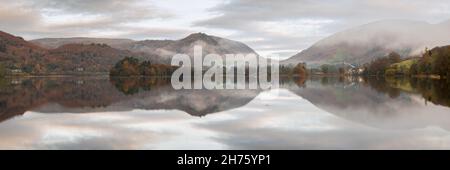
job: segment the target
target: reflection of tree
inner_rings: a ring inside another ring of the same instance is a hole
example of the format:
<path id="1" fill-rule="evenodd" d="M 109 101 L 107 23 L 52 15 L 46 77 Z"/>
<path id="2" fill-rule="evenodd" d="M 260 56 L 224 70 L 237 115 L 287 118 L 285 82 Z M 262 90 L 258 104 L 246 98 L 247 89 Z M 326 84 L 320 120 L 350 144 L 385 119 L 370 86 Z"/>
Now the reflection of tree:
<path id="1" fill-rule="evenodd" d="M 110 79 L 113 84 L 115 85 L 116 89 L 117 89 L 127 95 L 131 95 L 135 94 L 139 92 L 139 79 Z"/>
<path id="2" fill-rule="evenodd" d="M 112 77 L 111 76 L 110 81 L 116 88 L 118 90 L 127 95 L 132 95 L 140 92 L 141 91 L 149 91 L 155 88 L 163 86 L 166 86 L 170 84 L 170 78 L 165 78 L 145 77 L 127 77 L 129 78 L 121 77 Z"/>
<path id="3" fill-rule="evenodd" d="M 387 94 L 391 98 L 397 98 L 400 94 L 400 90 L 389 85 L 385 78 L 384 77 L 380 77 L 376 76 L 378 77 L 371 77 L 367 78 L 368 83 L 372 89 L 377 90 L 375 91 Z"/>
<path id="4" fill-rule="evenodd" d="M 294 77 L 293 80 L 299 87 L 304 87 L 305 89 L 306 85 L 306 79 L 307 81 L 306 77 Z"/>
<path id="5" fill-rule="evenodd" d="M 279 82 L 281 84 L 279 84 L 281 88 L 292 88 L 292 86 L 298 87 L 301 88 L 306 88 L 306 81 L 309 79 L 306 77 L 292 77 L 282 76 L 284 77 L 280 77 Z"/>
<path id="6" fill-rule="evenodd" d="M 8 78 L 6 79 L 0 79 L 0 121 L 14 116 L 23 114 L 25 112 L 42 106 L 49 103 L 56 103 L 67 108 L 82 108 L 86 107 L 93 108 L 103 108 L 120 99 L 123 95 L 119 92 L 117 92 L 111 84 L 103 79 L 89 78 Z"/>
<path id="7" fill-rule="evenodd" d="M 329 78 L 327 77 L 322 77 L 321 82 L 322 85 L 326 85 L 330 83 L 329 80 Z"/>
<path id="8" fill-rule="evenodd" d="M 75 108 L 75 113 L 87 113 L 94 112 L 90 108 L 99 111 L 119 102 L 121 108 L 128 109 L 175 109 L 184 111 L 195 116 L 200 116 L 242 106 L 246 104 L 259 94 L 261 90 L 175 90 L 171 87 L 169 78 L 153 78 L 149 77 L 133 78 L 112 78 L 108 79 L 98 78 L 34 78 L 0 79 L 0 121 L 22 114 L 28 111 L 43 107 L 50 103 L 54 103 L 63 106 L 64 110 L 58 110 L 51 112 L 58 113 Z M 345 106 L 349 103 L 359 105 L 366 105 L 371 103 L 363 99 L 368 95 L 357 87 L 358 85 L 369 86 L 378 92 L 387 94 L 391 97 L 399 96 L 402 92 L 419 94 L 432 103 L 450 107 L 450 83 L 443 80 L 421 79 L 390 79 L 369 77 L 365 79 L 334 77 L 311 77 L 307 79 L 299 77 L 292 79 L 279 79 L 283 88 L 293 88 L 299 95 L 304 93 L 311 92 L 308 96 L 319 98 L 318 103 L 328 100 Z M 334 90 L 319 92 L 314 90 L 328 89 L 316 85 L 329 86 Z M 318 83 L 313 83 L 306 87 L 306 81 Z M 371 93 L 375 93 L 375 91 L 368 89 Z M 346 88 L 350 86 L 355 88 Z M 373 95 L 368 97 L 372 99 Z"/>
<path id="9" fill-rule="evenodd" d="M 125 111 L 134 109 L 155 110 L 180 110 L 194 116 L 204 116 L 208 114 L 220 112 L 226 110 L 244 106 L 262 91 L 260 90 L 208 90 L 204 89 L 196 90 L 174 90 L 170 84 L 170 78 L 141 77 L 129 78 L 110 77 L 110 79 L 103 77 L 66 77 L 64 78 L 32 78 L 0 79 L 0 122 L 32 110 L 36 110 L 42 113 L 90 113 L 108 111 L 112 110 Z"/>
<path id="10" fill-rule="evenodd" d="M 450 106 L 450 82 L 446 80 L 441 80 L 422 78 L 395 77 L 377 77 L 379 76 L 372 77 L 368 76 L 360 78 L 351 78 L 333 77 L 329 77 L 325 76 L 323 77 L 310 77 L 309 80 L 311 81 L 320 82 L 321 85 L 326 86 L 330 86 L 339 84 L 343 84 L 343 85 L 351 83 L 351 82 L 367 86 L 380 93 L 387 94 L 390 98 L 394 99 L 400 96 L 402 92 L 407 93 L 419 94 L 425 99 L 435 104 L 446 106 Z"/>
<path id="11" fill-rule="evenodd" d="M 369 85 L 374 89 L 379 92 L 388 94 L 391 98 L 395 98 L 399 96 L 401 92 L 412 93 L 420 94 L 423 98 L 435 104 L 446 106 L 450 106 L 450 83 L 445 80 L 440 80 L 425 78 L 421 78 L 393 77 L 379 78 L 372 77 L 367 79 Z"/>
<path id="12" fill-rule="evenodd" d="M 411 86 L 427 100 L 435 104 L 447 106 L 450 106 L 450 84 L 448 81 L 444 80 L 422 79 L 418 78 L 414 78 L 410 79 Z"/>

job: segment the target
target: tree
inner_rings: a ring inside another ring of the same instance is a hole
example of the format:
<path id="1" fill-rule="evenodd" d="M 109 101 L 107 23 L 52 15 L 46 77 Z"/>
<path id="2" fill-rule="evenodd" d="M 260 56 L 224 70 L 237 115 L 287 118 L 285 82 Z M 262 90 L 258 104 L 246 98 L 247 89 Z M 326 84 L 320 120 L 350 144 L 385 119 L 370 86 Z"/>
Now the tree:
<path id="1" fill-rule="evenodd" d="M 152 66 L 150 61 L 146 61 L 142 62 L 139 66 L 139 71 L 141 75 L 145 75 L 147 76 L 151 75 L 151 66 Z"/>
<path id="2" fill-rule="evenodd" d="M 26 73 L 32 73 L 34 69 L 34 65 L 25 65 L 22 70 Z"/>
<path id="3" fill-rule="evenodd" d="M 150 61 L 145 61 L 141 63 L 139 63 L 138 59 L 131 57 L 127 57 L 117 63 L 116 64 L 110 71 L 110 76 L 141 76 L 139 75 L 148 76 L 165 76 L 170 75 L 174 72 L 177 67 L 171 66 L 172 65 L 157 64 L 153 64 L 152 65 Z"/>
<path id="4" fill-rule="evenodd" d="M 321 71 L 324 73 L 328 73 L 329 71 L 329 65 L 327 64 L 325 64 L 321 66 Z"/>
<path id="5" fill-rule="evenodd" d="M 308 75 L 306 67 L 306 64 L 304 63 L 300 63 L 296 65 L 293 69 L 293 73 L 294 75 L 292 76 L 306 77 Z"/>
<path id="6" fill-rule="evenodd" d="M 110 75 L 115 76 L 135 76 L 140 75 L 139 68 L 139 60 L 135 58 L 131 57 L 127 57 L 121 60 L 117 63 L 115 65 L 110 71 Z"/>
<path id="7" fill-rule="evenodd" d="M 390 64 L 391 63 L 397 63 L 401 61 L 401 57 L 398 53 L 394 52 L 391 52 L 388 56 Z"/>
<path id="8" fill-rule="evenodd" d="M 413 63 L 410 68 L 410 74 L 413 75 L 417 75 L 419 73 L 418 68 L 418 64 L 417 63 Z"/>
<path id="9" fill-rule="evenodd" d="M 0 64 L 0 77 L 4 77 L 6 74 L 6 70 L 5 66 L 1 63 Z"/>
<path id="10" fill-rule="evenodd" d="M 0 41 L 0 52 L 6 52 L 6 48 L 7 49 L 5 44 Z"/>
<path id="11" fill-rule="evenodd" d="M 423 55 L 417 62 L 417 63 L 412 65 L 410 69 L 410 73 L 413 75 L 429 75 L 433 74 L 434 75 L 438 75 L 442 77 L 448 77 L 450 74 L 450 46 L 444 46 L 442 47 L 438 47 L 434 48 L 431 50 L 426 49 L 424 54 Z"/>
<path id="12" fill-rule="evenodd" d="M 418 74 L 421 74 L 428 75 L 432 73 L 432 59 L 431 57 L 427 57 L 428 53 L 424 54 L 424 57 L 420 58 L 419 62 L 418 60 L 417 70 Z"/>
<path id="13" fill-rule="evenodd" d="M 438 48 L 437 50 L 438 52 L 433 54 L 437 54 L 432 56 L 435 58 L 435 59 L 432 64 L 432 69 L 433 74 L 436 74 L 441 76 L 448 77 L 450 69 L 450 50 L 449 48 L 445 49 L 445 47 L 441 48 Z"/>
<path id="14" fill-rule="evenodd" d="M 400 62 L 401 62 L 401 57 L 398 53 L 392 52 L 386 56 L 379 58 L 371 62 L 367 67 L 367 73 L 370 75 L 385 75 L 387 68 L 393 64 Z"/>
<path id="15" fill-rule="evenodd" d="M 345 69 L 342 67 L 339 68 L 339 73 L 340 75 L 344 75 L 345 73 Z"/>

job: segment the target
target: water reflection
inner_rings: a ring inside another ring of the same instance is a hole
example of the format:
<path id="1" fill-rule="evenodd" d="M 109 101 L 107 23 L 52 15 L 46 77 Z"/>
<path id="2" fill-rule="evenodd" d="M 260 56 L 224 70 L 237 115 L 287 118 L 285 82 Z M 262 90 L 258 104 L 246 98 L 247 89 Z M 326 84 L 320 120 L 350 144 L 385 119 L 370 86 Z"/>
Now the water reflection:
<path id="1" fill-rule="evenodd" d="M 170 79 L 152 78 L 125 78 L 109 79 L 109 77 L 67 77 L 65 78 L 41 78 L 19 79 L 8 79 L 4 80 L 0 88 L 0 120 L 3 121 L 31 110 L 46 113 L 87 113 L 109 111 L 128 111 L 136 109 L 153 110 L 179 110 L 184 111 L 194 116 L 200 116 L 242 106 L 249 102 L 260 93 L 260 90 L 177 90 L 173 89 L 170 83 Z"/>
<path id="2" fill-rule="evenodd" d="M 307 79 L 281 79 L 280 89 L 266 91 L 260 90 L 174 90 L 170 84 L 170 79 L 158 78 L 123 78 L 111 79 L 107 77 L 67 77 L 63 78 L 12 78 L 0 80 L 0 139 L 0 148 L 83 149 L 366 149 L 401 149 L 450 148 L 450 109 L 449 82 L 436 80 L 420 79 L 341 77 L 314 77 Z"/>
<path id="3" fill-rule="evenodd" d="M 307 89 L 290 90 L 294 93 L 309 101 L 319 108 L 342 118 L 373 127 L 391 129 L 401 129 L 422 128 L 430 126 L 436 126 L 450 130 L 450 114 L 448 106 L 448 89 L 442 88 L 446 82 L 436 80 L 418 79 L 384 79 L 380 78 L 358 79 L 359 80 L 338 78 L 323 77 L 306 82 Z M 427 84 L 429 88 L 421 88 L 409 83 Z"/>

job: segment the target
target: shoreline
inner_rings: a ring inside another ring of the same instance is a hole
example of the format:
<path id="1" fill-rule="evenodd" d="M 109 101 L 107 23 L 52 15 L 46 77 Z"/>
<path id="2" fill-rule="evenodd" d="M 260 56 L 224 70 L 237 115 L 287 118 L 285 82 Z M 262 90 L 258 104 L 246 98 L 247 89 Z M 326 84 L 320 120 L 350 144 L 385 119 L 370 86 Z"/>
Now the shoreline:
<path id="1" fill-rule="evenodd" d="M 51 75 L 53 74 L 47 75 L 6 75 L 0 78 L 53 78 L 57 78 L 78 77 L 103 77 L 124 78 L 143 78 L 147 77 L 162 78 L 169 78 L 172 76 L 112 76 L 106 73 L 105 74 L 101 73 L 103 74 L 59 74 Z M 329 74 L 311 74 L 303 76 L 292 76 L 281 74 L 279 76 L 284 78 L 289 77 L 343 77 L 378 77 L 382 78 L 382 77 L 386 78 L 388 77 L 393 78 L 391 77 L 398 78 L 418 78 L 440 80 L 444 80 L 448 78 L 437 75 L 411 75 L 413 76 L 405 75 L 388 75 L 390 76 L 382 75 L 351 75 Z"/>

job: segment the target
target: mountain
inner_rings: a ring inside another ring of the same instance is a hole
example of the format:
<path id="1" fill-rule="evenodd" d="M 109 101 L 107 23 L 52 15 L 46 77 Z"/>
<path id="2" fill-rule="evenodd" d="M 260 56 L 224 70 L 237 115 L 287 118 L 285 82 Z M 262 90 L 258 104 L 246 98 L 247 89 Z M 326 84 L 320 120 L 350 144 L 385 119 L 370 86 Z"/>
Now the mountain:
<path id="1" fill-rule="evenodd" d="M 0 32 L 0 63 L 4 65 L 9 72 L 24 73 L 34 75 L 59 74 L 78 74 L 106 72 L 118 61 L 128 56 L 133 56 L 142 60 L 149 60 L 153 62 L 159 62 L 158 56 L 141 53 L 135 53 L 125 50 L 116 49 L 104 44 L 69 44 L 63 45 L 55 49 L 47 49 L 26 41 L 22 38 L 4 32 Z"/>
<path id="2" fill-rule="evenodd" d="M 74 43 L 86 44 L 97 43 L 106 44 L 114 48 L 131 51 L 137 53 L 144 53 L 161 57 L 160 63 L 170 64 L 171 58 L 174 54 L 180 53 L 187 54 L 192 57 L 194 46 L 199 45 L 203 47 L 203 55 L 213 53 L 221 55 L 230 54 L 243 54 L 256 53 L 255 51 L 243 43 L 202 33 L 194 33 L 182 39 L 178 40 L 150 40 L 136 41 L 124 39 L 109 39 L 87 38 L 52 39 L 42 39 L 32 40 L 32 42 L 43 47 L 54 47 Z"/>
<path id="3" fill-rule="evenodd" d="M 95 38 L 79 37 L 76 37 L 72 38 L 47 38 L 32 40 L 30 42 L 42 47 L 49 49 L 54 49 L 67 44 L 106 44 L 110 46 L 115 48 L 123 44 L 132 43 L 134 42 L 134 40 L 128 39 L 119 39 L 99 38 Z"/>
<path id="4" fill-rule="evenodd" d="M 190 35 L 187 37 L 169 44 L 161 48 L 160 47 L 161 56 L 172 55 L 178 53 L 185 53 L 193 56 L 193 46 L 199 45 L 203 47 L 203 54 L 215 53 L 220 55 L 231 54 L 236 54 L 240 53 L 245 54 L 252 53 L 256 54 L 256 52 L 252 49 L 243 43 L 223 38 L 212 36 L 202 33 L 196 33 Z"/>
<path id="5" fill-rule="evenodd" d="M 209 35 L 202 33 L 196 33 L 179 40 L 152 40 L 136 41 L 128 39 L 85 38 L 48 38 L 33 40 L 29 42 L 19 37 L 0 31 L 0 62 L 5 65 L 7 70 L 11 73 L 24 73 L 34 75 L 61 74 L 87 74 L 108 72 L 116 62 L 128 56 L 132 56 L 141 60 L 147 60 L 153 63 L 166 64 L 170 64 L 172 56 L 178 53 L 184 53 L 193 57 L 193 52 L 194 46 L 199 45 L 203 46 L 203 55 L 214 53 L 221 55 L 242 53 L 244 54 L 256 52 L 243 43 Z"/>
<path id="6" fill-rule="evenodd" d="M 56 60 L 57 65 L 54 65 L 54 70 L 49 71 L 68 72 L 73 70 L 79 72 L 86 72 L 90 73 L 97 72 L 108 72 L 117 62 L 126 57 L 130 56 L 134 56 L 141 60 L 149 60 L 153 62 L 158 62 L 158 56 L 152 56 L 147 54 L 139 53 L 135 53 L 125 50 L 121 50 L 113 48 L 105 44 L 91 44 L 87 45 L 83 44 L 68 44 L 59 47 L 55 49 L 49 50 L 47 57 L 53 59 L 51 60 Z"/>
<path id="7" fill-rule="evenodd" d="M 39 69 L 40 65 L 36 63 L 48 63 L 49 61 L 44 56 L 48 54 L 47 50 L 26 41 L 21 37 L 19 37 L 0 31 L 0 63 L 5 67 L 7 67 L 12 70 L 19 69 L 17 68 L 29 69 L 29 66 L 34 66 Z"/>
<path id="8" fill-rule="evenodd" d="M 420 54 L 426 47 L 430 48 L 450 44 L 450 20 L 437 24 L 430 24 L 426 22 L 403 20 L 386 20 L 371 23 L 346 30 L 335 34 L 323 39 L 306 49 L 286 60 L 282 61 L 283 64 L 295 64 L 301 62 L 306 62 L 310 65 L 315 65 L 339 63 L 345 62 L 357 64 L 363 64 L 394 51 L 400 54 L 404 57 Z"/>
<path id="9" fill-rule="evenodd" d="M 21 37 L 16 36 L 0 31 L 0 57 L 2 60 L 6 60 L 10 59 L 11 55 L 15 55 L 16 59 L 20 59 L 24 60 L 26 59 L 35 57 L 35 55 L 41 55 L 45 53 L 46 51 L 45 49 L 33 44 L 26 41 Z"/>
<path id="10" fill-rule="evenodd" d="M 129 51 L 141 52 L 154 53 L 154 51 L 160 48 L 162 48 L 170 44 L 176 42 L 173 40 L 145 40 L 141 41 L 136 41 L 134 42 L 121 44 L 117 46 L 117 48 L 131 50 Z"/>

